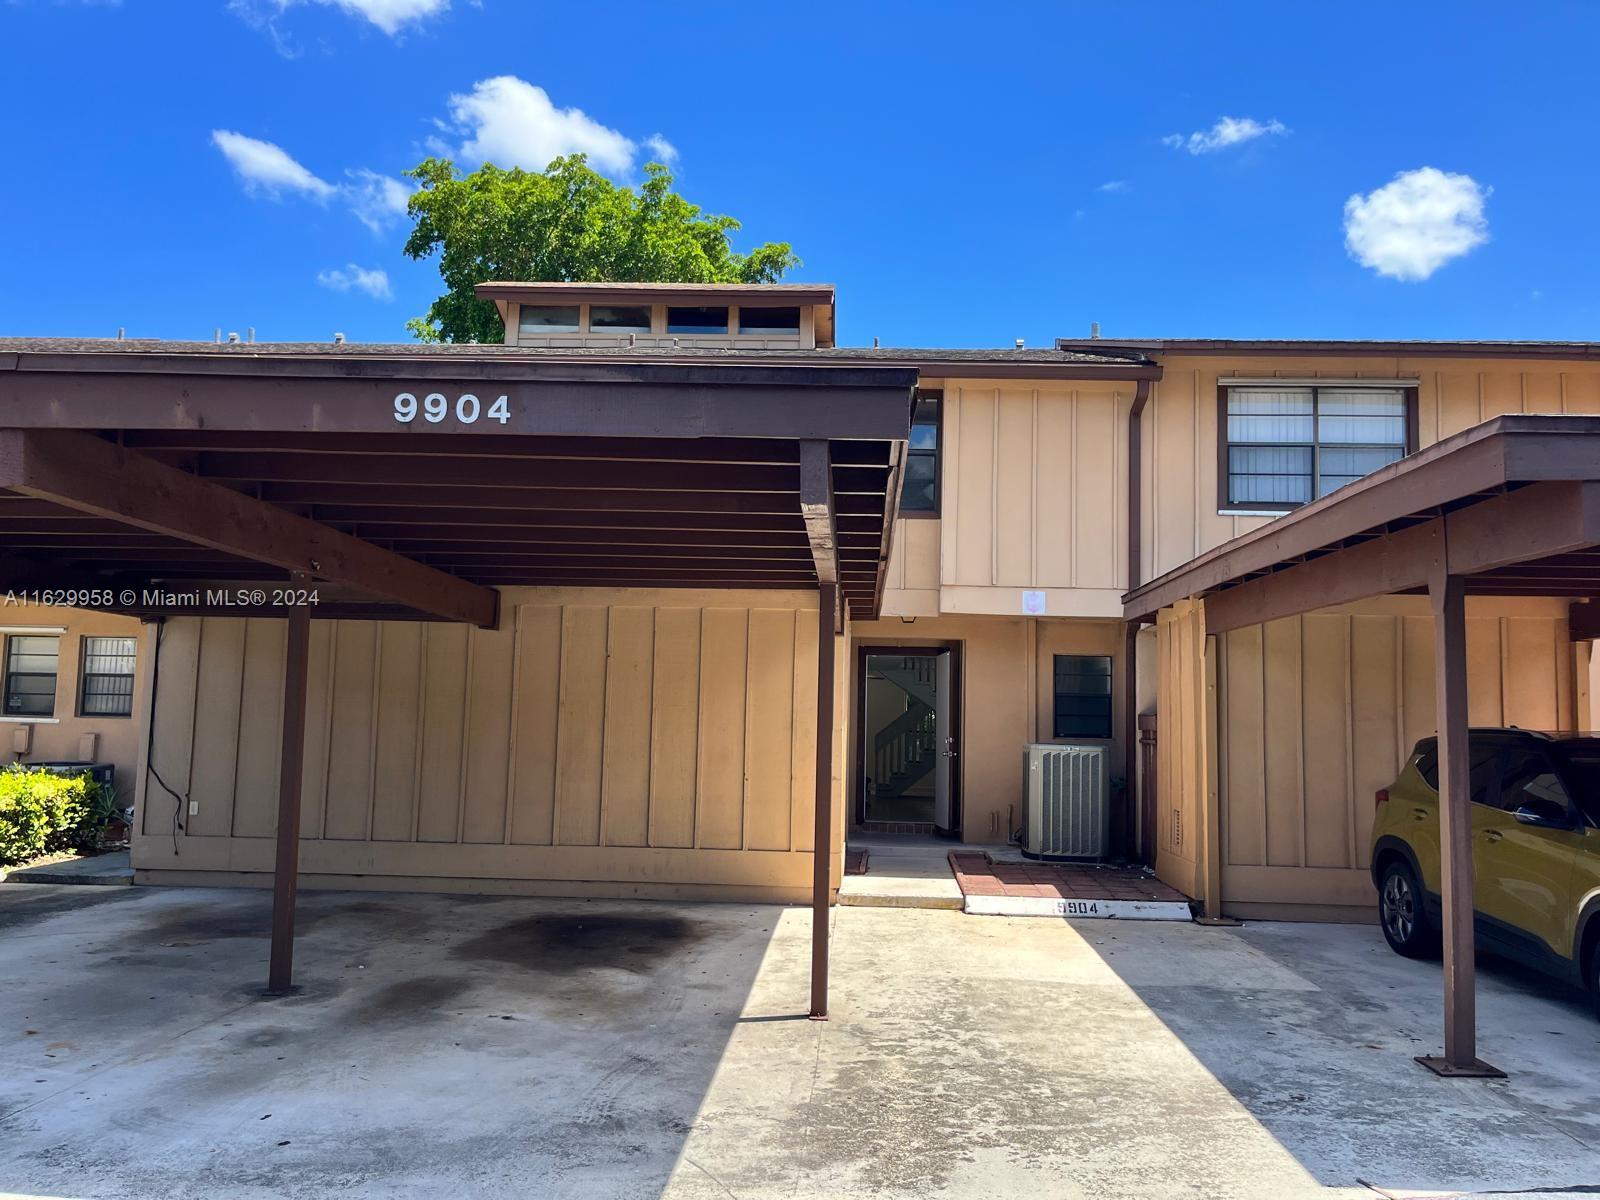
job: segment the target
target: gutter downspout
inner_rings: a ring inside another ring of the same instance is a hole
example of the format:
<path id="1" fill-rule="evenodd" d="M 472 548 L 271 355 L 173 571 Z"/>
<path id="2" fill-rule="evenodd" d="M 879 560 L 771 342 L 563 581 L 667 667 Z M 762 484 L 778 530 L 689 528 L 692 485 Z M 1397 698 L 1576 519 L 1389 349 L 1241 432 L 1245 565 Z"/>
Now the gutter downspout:
<path id="1" fill-rule="evenodd" d="M 1134 857 L 1137 845 L 1135 811 L 1140 798 L 1138 785 L 1139 740 L 1137 716 L 1137 665 L 1136 661 L 1138 622 L 1125 622 L 1123 705 L 1124 776 L 1125 790 L 1123 811 L 1118 832 L 1121 851 L 1125 857 Z M 1142 415 L 1151 394 L 1151 379 L 1138 379 L 1128 420 L 1127 590 L 1131 591 L 1141 585 L 1142 549 Z"/>

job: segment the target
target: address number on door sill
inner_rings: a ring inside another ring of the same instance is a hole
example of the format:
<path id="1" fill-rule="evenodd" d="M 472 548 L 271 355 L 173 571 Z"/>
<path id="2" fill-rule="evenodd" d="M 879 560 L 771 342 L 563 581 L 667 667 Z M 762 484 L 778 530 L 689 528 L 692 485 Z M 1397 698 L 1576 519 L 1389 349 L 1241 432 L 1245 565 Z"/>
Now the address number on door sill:
<path id="1" fill-rule="evenodd" d="M 1064 899 L 1058 901 L 1055 907 L 1060 916 L 1097 917 L 1103 915 L 1099 902 L 1092 900 Z"/>

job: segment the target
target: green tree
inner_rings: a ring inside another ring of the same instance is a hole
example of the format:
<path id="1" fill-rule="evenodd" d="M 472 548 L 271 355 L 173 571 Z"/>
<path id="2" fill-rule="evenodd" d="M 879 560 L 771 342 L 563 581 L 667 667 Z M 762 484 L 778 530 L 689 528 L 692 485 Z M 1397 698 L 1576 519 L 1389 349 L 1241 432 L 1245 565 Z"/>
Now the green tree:
<path id="1" fill-rule="evenodd" d="M 664 164 L 648 163 L 640 187 L 618 186 L 588 166 L 584 154 L 556 158 L 544 172 L 505 170 L 488 163 L 464 177 L 449 159 L 429 158 L 407 173 L 421 185 L 409 200 L 408 215 L 416 222 L 403 251 L 417 261 L 437 253 L 445 290 L 424 315 L 406 322 L 415 336 L 424 341 L 499 343 L 504 329 L 493 304 L 476 298 L 472 287 L 484 281 L 665 282 L 774 282 L 799 263 L 788 243 L 765 243 L 747 254 L 734 253 L 728 236 L 742 226 L 732 217 L 707 214 L 673 190 L 673 176 Z"/>

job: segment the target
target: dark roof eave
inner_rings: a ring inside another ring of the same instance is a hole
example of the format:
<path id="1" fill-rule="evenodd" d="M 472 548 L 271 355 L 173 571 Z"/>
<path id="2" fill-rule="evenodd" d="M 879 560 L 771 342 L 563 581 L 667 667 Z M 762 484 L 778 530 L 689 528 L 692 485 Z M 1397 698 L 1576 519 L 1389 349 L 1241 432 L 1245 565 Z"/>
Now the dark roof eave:
<path id="1" fill-rule="evenodd" d="M 1070 351 L 1114 353 L 1118 351 L 1151 355 L 1323 356 L 1338 357 L 1381 357 L 1546 358 L 1564 360 L 1600 360 L 1600 343 L 1560 341 L 1333 340 L 1260 339 L 1056 339 L 1056 348 Z"/>

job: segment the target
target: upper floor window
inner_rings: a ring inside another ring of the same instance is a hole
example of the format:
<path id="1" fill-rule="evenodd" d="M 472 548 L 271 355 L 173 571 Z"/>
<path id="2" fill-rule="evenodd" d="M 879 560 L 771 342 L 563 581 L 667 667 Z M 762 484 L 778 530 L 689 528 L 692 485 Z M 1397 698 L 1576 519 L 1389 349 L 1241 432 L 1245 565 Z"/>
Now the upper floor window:
<path id="1" fill-rule="evenodd" d="M 579 332 L 579 305 L 529 305 L 520 305 L 519 320 L 520 333 L 538 336 L 547 334 L 574 333 Z"/>
<path id="2" fill-rule="evenodd" d="M 1374 388 L 1351 386 L 1264 386 L 1224 387 L 1223 507 L 1279 511 L 1307 503 L 1403 457 L 1408 449 L 1408 394 L 1405 388 Z"/>
<path id="3" fill-rule="evenodd" d="M 937 515 L 939 504 L 939 465 L 940 393 L 922 392 L 917 394 L 911 423 L 900 505 L 901 512 L 908 515 Z"/>
<path id="4" fill-rule="evenodd" d="M 778 336 L 798 336 L 800 325 L 800 311 L 798 306 L 780 307 L 747 307 L 741 306 L 738 313 L 739 333 L 747 335 Z"/>
<path id="5" fill-rule="evenodd" d="M 135 638 L 129 637 L 86 636 L 82 644 L 82 675 L 79 698 L 80 716 L 131 716 L 135 667 Z"/>
<path id="6" fill-rule="evenodd" d="M 590 330 L 597 332 L 602 331 L 616 333 L 651 333 L 651 309 L 646 306 L 609 306 L 595 305 L 590 308 Z"/>
<path id="7" fill-rule="evenodd" d="M 59 635 L 11 634 L 6 639 L 4 682 L 4 716 L 49 717 L 54 715 L 59 652 Z"/>
<path id="8" fill-rule="evenodd" d="M 729 328 L 729 313 L 727 307 L 690 307 L 670 306 L 667 311 L 667 333 L 672 334 L 707 336 L 727 335 Z"/>

